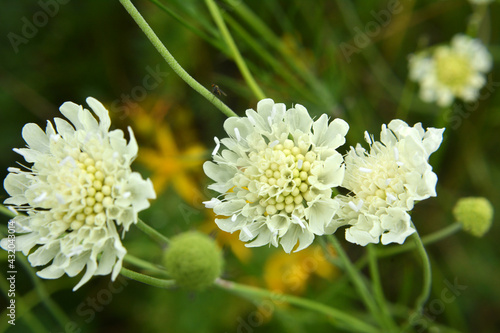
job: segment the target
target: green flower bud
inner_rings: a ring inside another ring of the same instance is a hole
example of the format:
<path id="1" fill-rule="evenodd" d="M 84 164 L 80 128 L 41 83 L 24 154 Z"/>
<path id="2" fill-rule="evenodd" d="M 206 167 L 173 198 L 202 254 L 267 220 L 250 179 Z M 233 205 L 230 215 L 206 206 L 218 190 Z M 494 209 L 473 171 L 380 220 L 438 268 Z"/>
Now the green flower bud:
<path id="1" fill-rule="evenodd" d="M 206 235 L 199 232 L 186 232 L 172 238 L 164 258 L 164 263 L 167 271 L 180 287 L 192 290 L 200 290 L 209 286 L 221 275 L 223 264 L 222 252 L 218 247 L 213 239 Z"/>
<path id="2" fill-rule="evenodd" d="M 453 213 L 456 220 L 463 225 L 463 229 L 468 232 L 477 237 L 482 237 L 491 227 L 493 216 L 493 207 L 487 199 L 482 197 L 469 197 L 458 200 L 453 210 Z"/>

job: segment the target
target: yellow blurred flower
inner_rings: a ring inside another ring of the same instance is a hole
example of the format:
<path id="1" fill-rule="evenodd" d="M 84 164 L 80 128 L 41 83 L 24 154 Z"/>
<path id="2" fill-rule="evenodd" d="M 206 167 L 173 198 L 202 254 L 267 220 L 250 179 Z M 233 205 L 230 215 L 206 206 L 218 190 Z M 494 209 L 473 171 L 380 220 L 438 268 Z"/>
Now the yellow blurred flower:
<path id="1" fill-rule="evenodd" d="M 196 142 L 192 142 L 185 149 L 179 149 L 177 140 L 169 124 L 162 119 L 168 110 L 168 106 L 160 100 L 154 106 L 150 112 L 146 112 L 143 108 L 137 107 L 131 115 L 135 128 L 144 135 L 153 135 L 154 148 L 142 147 L 137 159 L 142 164 L 152 171 L 151 178 L 157 193 L 162 193 L 170 183 L 174 187 L 176 192 L 188 203 L 197 207 L 203 198 L 194 174 L 202 172 L 202 166 L 206 149 L 200 144 Z M 181 121 L 183 126 L 189 126 L 189 122 Z"/>
<path id="2" fill-rule="evenodd" d="M 264 270 L 264 277 L 267 287 L 271 290 L 278 293 L 301 294 L 305 292 L 309 280 L 315 275 L 322 278 L 330 280 L 334 279 L 338 274 L 337 268 L 330 263 L 325 256 L 323 250 L 320 246 L 311 246 L 301 251 L 289 254 L 279 251 L 273 254 L 267 261 Z M 331 252 L 333 255 L 333 250 L 329 249 Z"/>

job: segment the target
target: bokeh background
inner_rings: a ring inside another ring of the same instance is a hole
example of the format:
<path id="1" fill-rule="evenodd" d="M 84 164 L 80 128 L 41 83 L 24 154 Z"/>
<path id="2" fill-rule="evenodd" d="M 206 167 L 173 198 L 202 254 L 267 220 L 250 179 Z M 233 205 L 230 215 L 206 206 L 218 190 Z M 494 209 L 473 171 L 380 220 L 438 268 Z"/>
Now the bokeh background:
<path id="1" fill-rule="evenodd" d="M 169 237 L 194 228 L 215 236 L 223 248 L 226 261 L 225 278 L 306 297 L 358 314 L 362 310 L 355 293 L 342 272 L 329 263 L 321 249 L 321 240 L 303 252 L 287 255 L 275 248 L 246 249 L 235 236 L 216 231 L 213 214 L 200 204 L 211 196 L 201 167 L 215 146 L 213 136 L 224 137 L 222 125 L 226 117 L 175 75 L 117 1 L 4 1 L 0 14 L 0 179 L 21 159 L 11 149 L 25 146 L 20 133 L 24 124 L 31 121 L 44 127 L 47 120 L 59 115 L 58 106 L 69 100 L 84 105 L 86 96 L 96 97 L 109 108 L 115 128 L 133 127 L 141 149 L 133 168 L 152 178 L 159 198 L 140 217 Z M 447 127 L 442 147 L 430 160 L 439 178 L 437 196 L 416 205 L 411 218 L 423 236 L 453 223 L 452 208 L 461 196 L 485 196 L 498 208 L 500 200 L 500 93 L 500 5 L 498 1 L 487 8 L 477 34 L 489 48 L 495 63 L 479 104 L 454 103 L 448 110 L 418 100 L 418 86 L 408 81 L 407 55 L 427 46 L 448 42 L 456 33 L 465 33 L 475 8 L 464 0 L 337 1 L 259 0 L 219 0 L 219 5 L 231 32 L 254 77 L 267 96 L 290 106 L 296 102 L 306 106 L 314 117 L 324 113 L 347 120 L 351 126 L 344 149 L 361 141 L 365 130 L 378 136 L 381 125 L 397 117 L 410 123 L 421 122 L 426 127 Z M 245 300 L 216 289 L 197 293 L 178 290 L 158 290 L 121 277 L 111 285 L 109 276 L 94 278 L 77 292 L 70 291 L 78 279 L 65 277 L 52 281 L 41 280 L 19 255 L 16 285 L 17 317 L 15 328 L 6 322 L 6 252 L 0 251 L 1 332 L 331 332 L 327 317 L 272 302 L 272 315 L 264 303 Z M 481 239 L 462 232 L 428 247 L 433 269 L 433 291 L 425 327 L 434 332 L 498 332 L 500 328 L 500 250 L 498 244 L 500 229 L 496 218 L 491 231 Z M 217 96 L 241 116 L 247 108 L 255 108 L 257 101 L 236 67 L 203 1 L 185 0 L 141 1 L 134 2 L 179 63 L 206 88 L 216 83 L 228 96 Z M 412 252 L 380 260 L 382 279 L 387 298 L 395 304 L 410 304 L 421 288 L 421 265 Z M 134 227 L 123 241 L 130 253 L 161 265 L 162 249 Z M 449 283 L 467 286 L 450 302 L 438 303 Z M 343 242 L 351 258 L 360 258 L 365 249 Z M 1 188 L 0 201 L 8 196 Z M 6 217 L 0 217 L 5 232 Z"/>

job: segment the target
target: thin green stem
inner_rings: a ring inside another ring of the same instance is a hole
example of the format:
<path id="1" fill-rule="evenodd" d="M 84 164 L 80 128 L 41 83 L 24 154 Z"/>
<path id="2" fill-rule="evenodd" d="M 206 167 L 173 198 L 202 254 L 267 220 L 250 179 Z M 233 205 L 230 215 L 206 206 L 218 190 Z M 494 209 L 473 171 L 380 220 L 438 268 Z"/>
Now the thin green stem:
<path id="1" fill-rule="evenodd" d="M 379 82 L 394 99 L 398 99 L 402 92 L 401 88 L 401 84 L 389 65 L 372 42 L 363 49 L 361 53 L 371 68 L 374 75 L 378 80 Z M 348 0 L 336 0 L 338 6 L 346 24 L 348 27 L 364 26 L 361 21 L 356 11 L 355 4 Z"/>
<path id="2" fill-rule="evenodd" d="M 220 41 L 209 36 L 206 33 L 192 25 L 186 20 L 169 8 L 161 3 L 160 1 L 156 0 L 148 0 L 153 3 L 160 9 L 172 17 L 196 35 L 221 51 L 229 53 L 226 47 Z"/>
<path id="3" fill-rule="evenodd" d="M 124 256 L 124 261 L 139 268 L 141 268 L 148 271 L 149 272 L 155 273 L 161 275 L 168 276 L 167 272 L 164 270 L 149 262 L 134 256 L 128 253 L 127 253 L 125 257 Z"/>
<path id="4" fill-rule="evenodd" d="M 265 95 L 256 82 L 247 66 L 236 45 L 227 27 L 221 14 L 219 9 L 213 0 L 204 0 L 217 26 L 220 31 L 225 42 L 228 46 L 235 61 L 243 77 L 254 94 L 258 99 L 263 99 L 266 97 Z"/>
<path id="5" fill-rule="evenodd" d="M 350 278 L 354 286 L 358 293 L 361 297 L 364 303 L 374 318 L 378 321 L 380 325 L 384 327 L 386 326 L 385 321 L 381 318 L 383 317 L 376 304 L 367 286 L 363 280 L 358 270 L 351 261 L 337 239 L 334 235 L 327 235 L 327 238 L 334 247 L 338 255 L 342 262 L 343 266 Z"/>
<path id="6" fill-rule="evenodd" d="M 422 291 L 415 303 L 415 312 L 420 313 L 425 303 L 429 297 L 431 290 L 432 279 L 431 266 L 429 258 L 423 243 L 417 231 L 412 235 L 417 247 L 417 251 L 420 256 L 422 260 L 423 270 L 423 286 Z M 413 222 L 411 227 L 414 227 Z"/>
<path id="7" fill-rule="evenodd" d="M 150 226 L 140 219 L 138 219 L 136 226 L 147 235 L 161 245 L 164 246 L 170 242 L 170 240 L 159 232 Z"/>
<path id="8" fill-rule="evenodd" d="M 59 324 L 61 328 L 64 328 L 66 324 L 70 321 L 69 317 L 68 317 L 57 303 L 53 301 L 40 279 L 35 276 L 35 272 L 25 257 L 21 255 L 16 255 L 16 261 L 21 263 L 21 266 L 29 273 L 28 275 L 34 285 L 37 294 L 42 302 L 46 307 Z"/>
<path id="9" fill-rule="evenodd" d="M 459 223 L 454 223 L 446 227 L 428 235 L 422 237 L 421 240 L 424 245 L 429 245 L 454 234 L 462 229 L 462 225 Z M 377 257 L 385 257 L 409 251 L 414 249 L 418 246 L 415 242 L 411 243 L 407 242 L 402 245 L 397 245 L 386 248 L 381 249 L 377 249 Z"/>
<path id="10" fill-rule="evenodd" d="M 264 298 L 269 299 L 275 303 L 280 303 L 284 302 L 295 305 L 302 308 L 312 310 L 325 315 L 329 316 L 338 321 L 349 325 L 352 331 L 359 332 L 378 332 L 378 330 L 372 326 L 357 318 L 339 310 L 314 301 L 290 295 L 273 293 L 272 291 L 251 286 L 248 286 L 225 280 L 217 279 L 214 284 L 221 288 L 239 295 L 250 296 L 254 298 Z"/>
<path id="11" fill-rule="evenodd" d="M 393 320 L 389 310 L 387 302 L 385 298 L 379 272 L 376 253 L 376 250 L 373 244 L 368 244 L 367 249 L 368 256 L 369 260 L 370 274 L 372 282 L 372 287 L 376 302 L 380 310 L 387 325 L 390 329 L 393 332 L 397 331 L 397 327 Z"/>
<path id="12" fill-rule="evenodd" d="M 204 97 L 228 117 L 237 116 L 232 110 L 213 94 L 198 82 L 182 68 L 158 37 L 133 4 L 132 4 L 130 0 L 119 0 L 120 2 L 145 34 L 146 36 L 175 73 L 197 92 Z"/>
<path id="13" fill-rule="evenodd" d="M 174 280 L 168 280 L 156 278 L 143 274 L 127 269 L 122 267 L 120 274 L 126 277 L 139 282 L 152 286 L 160 288 L 170 288 L 176 285 Z"/>
<path id="14" fill-rule="evenodd" d="M 316 92 L 317 98 L 323 104 L 325 108 L 330 109 L 334 106 L 336 102 L 330 90 L 318 78 L 304 62 L 299 63 L 296 61 L 297 57 L 290 56 L 291 49 L 261 20 L 259 16 L 254 13 L 244 2 L 240 2 L 236 5 L 233 5 L 232 8 L 239 16 L 243 20 L 259 35 L 260 39 L 264 41 L 278 52 L 282 56 L 281 62 L 285 63 L 292 68 L 291 72 L 297 73 L 311 90 Z M 230 0 L 225 0 L 226 4 L 232 5 Z"/>

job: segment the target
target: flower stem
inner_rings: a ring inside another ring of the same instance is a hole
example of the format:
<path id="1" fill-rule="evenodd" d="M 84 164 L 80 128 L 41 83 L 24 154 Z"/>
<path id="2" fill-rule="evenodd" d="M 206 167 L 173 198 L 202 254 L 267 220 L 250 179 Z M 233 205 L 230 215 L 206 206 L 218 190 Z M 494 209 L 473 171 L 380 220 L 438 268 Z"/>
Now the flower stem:
<path id="1" fill-rule="evenodd" d="M 422 243 L 425 245 L 431 244 L 447 237 L 457 232 L 458 231 L 462 230 L 462 225 L 459 223 L 453 223 L 453 224 L 421 238 Z M 385 257 L 390 256 L 415 249 L 418 245 L 415 243 L 409 243 L 409 242 L 402 245 L 394 246 L 388 247 L 390 248 L 377 249 L 377 257 Z"/>
<path id="2" fill-rule="evenodd" d="M 152 29 L 132 3 L 130 0 L 119 0 L 120 2 L 145 34 L 146 36 L 177 75 L 196 91 L 204 97 L 228 117 L 237 116 L 232 110 L 213 94 L 199 83 L 190 75 L 184 70 L 160 40 Z"/>
<path id="3" fill-rule="evenodd" d="M 378 330 L 365 322 L 339 310 L 314 301 L 290 295 L 275 293 L 269 290 L 240 284 L 234 282 L 218 279 L 214 282 L 216 286 L 236 294 L 260 298 L 268 298 L 276 304 L 284 302 L 295 305 L 302 308 L 312 310 L 329 316 L 338 321 L 348 325 L 352 331 L 359 332 L 378 332 Z"/>
<path id="4" fill-rule="evenodd" d="M 420 294 L 416 300 L 415 305 L 414 314 L 420 314 L 424 305 L 430 296 L 432 280 L 431 267 L 430 261 L 421 238 L 420 237 L 417 230 L 412 236 L 416 244 L 417 251 L 420 256 L 422 260 L 423 268 L 423 285 L 422 290 Z M 415 228 L 415 227 L 412 222 L 412 227 Z M 410 315 L 410 319 L 414 316 Z"/>
<path id="5" fill-rule="evenodd" d="M 137 223 L 137 227 L 151 238 L 163 246 L 169 243 L 170 241 L 167 237 L 163 235 L 140 219 L 138 219 Z"/>
<path id="6" fill-rule="evenodd" d="M 168 276 L 167 272 L 163 269 L 162 269 L 151 263 L 142 259 L 136 257 L 128 253 L 127 253 L 125 257 L 124 256 L 124 261 L 129 263 L 130 264 L 140 268 L 144 269 L 153 273 L 156 273 L 161 275 Z"/>
<path id="7" fill-rule="evenodd" d="M 152 286 L 162 288 L 170 288 L 176 285 L 174 280 L 170 280 L 160 279 L 156 278 L 127 269 L 122 267 L 120 274 L 126 277 L 139 282 Z"/>
<path id="8" fill-rule="evenodd" d="M 66 323 L 70 321 L 69 317 L 67 316 L 61 308 L 50 296 L 45 287 L 41 282 L 39 278 L 36 277 L 34 270 L 29 263 L 26 257 L 20 255 L 16 255 L 16 259 L 21 265 L 29 274 L 28 275 L 34 285 L 34 287 L 38 296 L 42 302 L 57 321 L 61 328 L 65 327 Z"/>
<path id="9" fill-rule="evenodd" d="M 377 261 L 376 250 L 373 244 L 368 244 L 367 249 L 368 256 L 369 260 L 370 273 L 372 282 L 372 287 L 376 302 L 380 310 L 387 325 L 393 332 L 397 331 L 397 327 L 392 318 L 387 305 L 387 302 L 384 296 L 378 265 Z"/>
<path id="10" fill-rule="evenodd" d="M 213 0 L 204 0 L 217 26 L 220 31 L 225 42 L 228 46 L 233 57 L 243 77 L 254 94 L 258 99 L 264 99 L 266 96 L 260 88 L 254 79 L 246 64 L 237 47 L 231 35 L 217 6 Z"/>
<path id="11" fill-rule="evenodd" d="M 379 310 L 371 294 L 357 269 L 354 265 L 350 260 L 346 253 L 337 239 L 334 235 L 327 235 L 327 238 L 334 247 L 338 255 L 342 262 L 344 268 L 347 272 L 358 293 L 361 297 L 364 303 L 372 314 L 374 318 L 378 321 L 380 325 L 387 328 L 383 316 Z"/>

